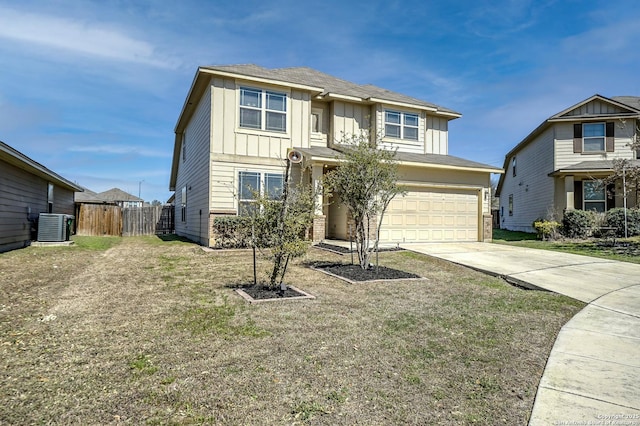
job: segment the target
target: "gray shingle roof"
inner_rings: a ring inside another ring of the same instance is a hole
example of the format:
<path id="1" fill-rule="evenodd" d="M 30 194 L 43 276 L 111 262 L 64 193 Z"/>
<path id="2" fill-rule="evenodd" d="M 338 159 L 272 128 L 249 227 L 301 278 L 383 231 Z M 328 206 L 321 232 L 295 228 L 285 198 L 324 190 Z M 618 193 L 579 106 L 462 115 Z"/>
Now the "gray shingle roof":
<path id="1" fill-rule="evenodd" d="M 97 197 L 105 201 L 143 201 L 143 200 L 118 188 L 113 188 L 111 189 L 97 194 Z"/>
<path id="2" fill-rule="evenodd" d="M 640 97 L 634 96 L 615 96 L 617 97 L 612 97 L 611 99 L 629 106 L 637 110 L 640 110 Z"/>
<path id="3" fill-rule="evenodd" d="M 307 67 L 299 67 L 268 69 L 252 64 L 237 65 L 207 66 L 202 68 L 214 71 L 220 71 L 273 80 L 322 88 L 325 95 L 329 93 L 357 97 L 364 99 L 375 98 L 395 102 L 401 102 L 452 114 L 461 115 L 456 111 L 402 94 L 394 92 L 372 85 L 362 85 L 350 82 Z"/>
<path id="4" fill-rule="evenodd" d="M 500 168 L 489 165 L 449 155 L 435 154 L 418 154 L 402 152 L 397 151 L 395 159 L 401 162 L 421 163 L 427 165 L 444 166 L 474 169 L 482 169 L 493 170 L 497 172 Z M 313 147 L 311 148 L 295 148 L 304 154 L 317 157 L 328 158 L 340 158 L 342 155 L 340 151 L 325 147 Z"/>
<path id="5" fill-rule="evenodd" d="M 554 173 L 562 172 L 566 172 L 597 171 L 609 171 L 613 169 L 614 161 L 612 160 L 593 160 L 589 161 L 585 161 L 574 164 L 569 166 L 563 167 L 555 171 Z M 640 167 L 640 160 L 629 160 L 633 167 Z"/>

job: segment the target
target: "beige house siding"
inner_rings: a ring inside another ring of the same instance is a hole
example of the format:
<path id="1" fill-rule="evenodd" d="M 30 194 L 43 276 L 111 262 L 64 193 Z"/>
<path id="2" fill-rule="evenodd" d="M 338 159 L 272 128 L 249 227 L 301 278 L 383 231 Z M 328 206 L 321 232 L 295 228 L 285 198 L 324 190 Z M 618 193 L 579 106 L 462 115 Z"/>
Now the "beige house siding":
<path id="1" fill-rule="evenodd" d="M 330 131 L 330 111 L 329 104 L 325 103 L 313 102 L 311 104 L 311 109 L 312 113 L 315 110 L 319 111 L 321 115 L 321 119 L 319 125 L 319 132 L 315 133 L 310 130 L 310 147 L 324 147 L 328 146 L 328 135 Z M 311 123 L 308 124 L 311 126 Z"/>
<path id="2" fill-rule="evenodd" d="M 369 106 L 339 101 L 332 102 L 332 118 L 333 142 L 339 142 L 343 139 L 344 135 L 357 135 L 363 130 L 369 130 L 371 117 L 371 110 Z"/>
<path id="3" fill-rule="evenodd" d="M 573 153 L 573 122 L 556 123 L 553 127 L 555 130 L 556 145 L 554 162 L 556 170 L 584 161 L 605 160 L 610 160 L 618 158 L 625 158 L 630 159 L 634 158 L 634 153 L 629 146 L 632 140 L 633 131 L 636 125 L 635 120 L 627 120 L 624 124 L 618 120 L 614 120 L 614 152 L 596 153 Z M 603 119 L 602 122 L 607 121 Z"/>
<path id="4" fill-rule="evenodd" d="M 212 83 L 212 131 L 211 138 L 213 154 L 235 155 L 242 156 L 258 156 L 268 158 L 286 158 L 287 149 L 294 146 L 301 147 L 310 147 L 310 94 L 302 91 L 238 80 L 221 78 L 213 78 Z M 272 90 L 287 94 L 287 131 L 283 133 L 241 128 L 239 126 L 239 87 L 247 87 L 266 90 Z"/>
<path id="5" fill-rule="evenodd" d="M 211 161 L 211 202 L 210 209 L 215 212 L 220 211 L 227 213 L 236 213 L 238 206 L 238 201 L 236 196 L 238 191 L 238 172 L 243 171 L 248 171 L 266 173 L 284 173 L 284 166 L 282 161 L 273 159 L 267 159 L 256 157 L 246 157 L 243 163 L 232 162 L 232 158 L 228 158 L 229 161 Z"/>
<path id="6" fill-rule="evenodd" d="M 378 105 L 376 112 L 376 127 L 383 136 L 383 140 L 382 149 L 396 149 L 401 152 L 407 152 L 419 154 L 423 154 L 425 151 L 425 117 L 424 112 L 410 109 L 387 105 Z M 385 113 L 384 115 L 385 110 L 400 112 L 405 112 L 418 115 L 418 139 L 417 141 L 405 139 L 401 139 L 386 137 L 385 133 Z"/>
<path id="7" fill-rule="evenodd" d="M 554 139 L 554 131 L 552 126 L 536 138 L 536 140 L 526 146 L 515 155 L 516 161 L 516 177 L 513 176 L 513 157 L 509 158 L 508 167 L 505 171 L 504 181 L 500 196 L 501 218 L 501 227 L 505 229 L 529 232 L 533 232 L 532 222 L 536 219 L 548 216 L 547 208 L 553 205 L 555 190 L 554 178 L 547 175 L 553 171 Z M 509 215 L 509 195 L 513 195 L 513 206 L 514 212 L 513 217 Z"/>
<path id="8" fill-rule="evenodd" d="M 27 246 L 31 239 L 31 224 L 29 220 L 37 218 L 39 214 L 48 212 L 48 180 L 34 175 L 11 164 L 0 160 L 0 252 Z M 74 192 L 54 184 L 53 213 L 74 215 Z"/>
<path id="9" fill-rule="evenodd" d="M 436 117 L 427 114 L 426 119 L 426 130 L 425 153 L 432 154 L 437 154 L 448 155 L 448 120 L 444 118 Z"/>
<path id="10" fill-rule="evenodd" d="M 176 233 L 203 244 L 208 243 L 208 233 L 207 229 L 209 201 L 208 197 L 210 184 L 209 173 L 210 151 L 211 120 L 214 115 L 212 111 L 212 92 L 209 86 L 203 94 L 191 119 L 185 129 L 186 157 L 180 151 L 179 171 L 176 183 L 175 202 L 176 215 L 175 219 Z M 182 219 L 182 190 L 185 186 L 187 188 L 186 221 Z"/>

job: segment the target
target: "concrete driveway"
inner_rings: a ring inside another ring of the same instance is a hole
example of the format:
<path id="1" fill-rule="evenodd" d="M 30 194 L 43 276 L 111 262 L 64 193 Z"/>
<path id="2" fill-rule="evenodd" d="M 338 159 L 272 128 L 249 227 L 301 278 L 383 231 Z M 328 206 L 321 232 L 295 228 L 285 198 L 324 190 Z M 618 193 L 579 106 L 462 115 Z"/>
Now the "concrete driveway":
<path id="1" fill-rule="evenodd" d="M 530 249 L 490 243 L 434 243 L 430 244 L 403 244 L 403 248 L 443 259 L 493 275 L 500 276 L 511 282 L 527 287 L 544 289 L 568 296 L 589 304 L 562 328 L 553 347 L 539 386 L 529 425 L 582 424 L 623 424 L 640 426 L 640 265 L 543 250 Z"/>

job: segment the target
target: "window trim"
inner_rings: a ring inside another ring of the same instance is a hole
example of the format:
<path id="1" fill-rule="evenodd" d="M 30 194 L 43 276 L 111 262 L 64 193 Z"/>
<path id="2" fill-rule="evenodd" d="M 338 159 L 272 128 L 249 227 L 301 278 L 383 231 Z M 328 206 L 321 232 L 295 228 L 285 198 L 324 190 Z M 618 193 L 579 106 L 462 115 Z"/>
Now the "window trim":
<path id="1" fill-rule="evenodd" d="M 54 196 L 55 190 L 55 186 L 53 183 L 49 182 L 47 184 L 47 209 L 48 213 L 53 213 Z"/>
<path id="2" fill-rule="evenodd" d="M 290 123 L 289 125 L 290 95 L 288 92 L 275 89 L 261 88 L 248 85 L 238 85 L 237 92 L 238 96 L 237 105 L 237 129 L 243 132 L 265 132 L 269 134 L 280 134 L 287 135 L 289 131 Z M 259 111 L 259 127 L 244 125 L 241 123 L 243 109 L 254 111 Z M 269 114 L 276 114 L 284 116 L 283 124 L 285 129 L 270 129 L 267 127 Z M 242 104 L 244 90 L 259 93 L 259 99 L 258 106 L 246 105 Z M 269 104 L 268 95 L 283 96 L 283 110 L 272 109 L 268 108 Z"/>
<path id="3" fill-rule="evenodd" d="M 595 153 L 597 154 L 606 152 L 606 141 L 607 129 L 606 122 L 589 122 L 587 123 L 582 123 L 582 153 L 586 153 L 588 154 Z M 602 138 L 602 149 L 598 150 L 587 150 L 585 147 L 585 140 L 590 139 L 599 139 Z M 602 136 L 585 136 L 586 132 L 585 131 L 585 126 L 591 126 L 594 125 L 601 125 L 603 132 Z"/>
<path id="4" fill-rule="evenodd" d="M 311 108 L 310 121 L 310 133 L 313 135 L 319 135 L 323 134 L 323 108 Z M 316 122 L 317 126 L 317 130 L 314 129 L 313 122 L 313 117 L 315 116 L 317 117 Z"/>
<path id="5" fill-rule="evenodd" d="M 256 202 L 255 198 L 242 198 L 241 179 L 241 175 L 245 173 L 249 174 L 257 174 L 258 178 L 258 191 L 261 196 L 264 196 L 266 191 L 268 190 L 267 183 L 268 176 L 280 176 L 283 185 L 284 183 L 284 173 L 280 173 L 271 171 L 259 170 L 238 170 L 237 175 L 237 185 L 236 187 L 238 191 L 237 202 L 237 215 L 242 216 L 247 215 L 241 211 L 243 204 L 250 204 Z"/>
<path id="6" fill-rule="evenodd" d="M 407 141 L 419 142 L 421 141 L 420 132 L 420 121 L 421 117 L 420 113 L 409 112 L 390 109 L 383 109 L 382 114 L 382 118 L 385 138 L 399 139 Z M 399 136 L 391 135 L 387 134 L 387 126 L 391 126 L 399 128 Z M 387 119 L 387 113 L 393 114 L 397 114 L 399 118 L 397 123 L 389 122 Z M 408 115 L 416 118 L 416 125 L 410 125 L 405 122 Z M 414 138 L 406 136 L 406 129 L 415 129 L 416 133 L 416 137 Z"/>
<path id="7" fill-rule="evenodd" d="M 515 177 L 517 176 L 516 169 L 517 164 L 516 157 L 515 155 L 512 160 L 512 173 L 513 177 Z"/>
<path id="8" fill-rule="evenodd" d="M 183 162 L 186 161 L 186 132 L 183 132 L 182 135 L 182 158 Z"/>
<path id="9" fill-rule="evenodd" d="M 182 188 L 181 193 L 181 222 L 186 223 L 187 221 L 187 187 L 185 184 Z"/>

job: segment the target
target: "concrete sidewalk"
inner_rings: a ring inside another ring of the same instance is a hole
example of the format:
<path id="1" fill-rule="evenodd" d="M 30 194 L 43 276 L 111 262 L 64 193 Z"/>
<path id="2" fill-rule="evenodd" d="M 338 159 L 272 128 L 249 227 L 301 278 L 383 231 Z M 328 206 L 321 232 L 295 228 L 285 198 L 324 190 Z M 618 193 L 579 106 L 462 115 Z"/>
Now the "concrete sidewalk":
<path id="1" fill-rule="evenodd" d="M 511 282 L 528 287 L 548 290 L 580 300 L 589 304 L 561 329 L 550 355 L 537 392 L 529 425 L 591 424 L 640 426 L 640 265 L 556 252 L 487 243 L 434 243 L 430 244 L 403 244 L 403 248 L 436 257 L 502 277 Z"/>

